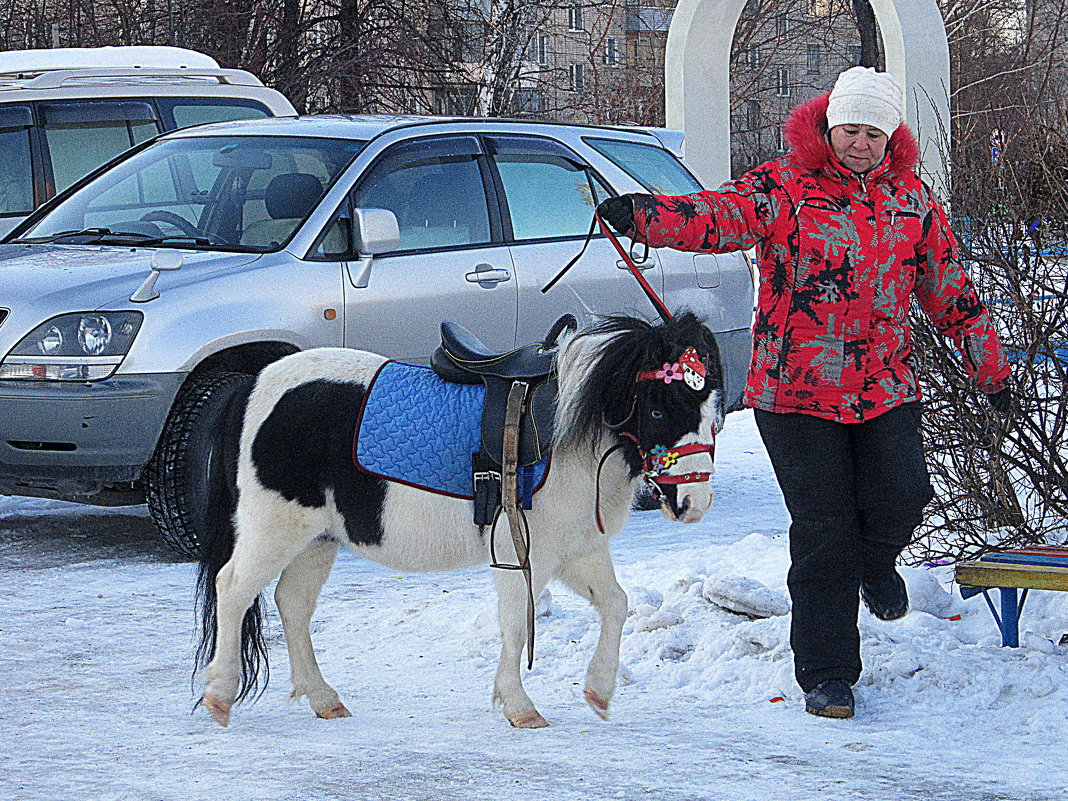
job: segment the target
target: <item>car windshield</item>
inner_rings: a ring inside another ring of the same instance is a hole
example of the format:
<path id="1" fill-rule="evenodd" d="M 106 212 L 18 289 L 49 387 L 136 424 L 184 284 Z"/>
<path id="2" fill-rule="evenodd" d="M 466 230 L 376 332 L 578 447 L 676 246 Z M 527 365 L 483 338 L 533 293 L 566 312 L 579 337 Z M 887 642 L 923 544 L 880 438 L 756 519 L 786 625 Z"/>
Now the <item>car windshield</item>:
<path id="1" fill-rule="evenodd" d="M 280 249 L 291 237 L 340 174 L 364 145 L 365 141 L 304 137 L 256 136 L 209 136 L 163 139 L 138 152 L 78 189 L 17 240 L 24 242 L 54 241 L 75 244 L 125 244 L 258 252 Z"/>

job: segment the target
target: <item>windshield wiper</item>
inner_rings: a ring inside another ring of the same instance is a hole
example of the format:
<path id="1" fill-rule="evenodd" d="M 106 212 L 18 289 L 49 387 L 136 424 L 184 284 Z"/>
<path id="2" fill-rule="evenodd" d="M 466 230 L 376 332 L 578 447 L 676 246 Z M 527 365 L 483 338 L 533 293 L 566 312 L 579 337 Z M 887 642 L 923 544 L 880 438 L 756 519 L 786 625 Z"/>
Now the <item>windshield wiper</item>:
<path id="1" fill-rule="evenodd" d="M 106 241 L 114 241 L 118 244 L 141 244 L 146 240 L 155 239 L 151 235 L 134 232 L 113 231 L 105 227 L 93 227 L 84 229 L 63 231 L 49 236 L 20 239 L 12 241 L 39 244 L 56 242 L 62 239 L 78 237 L 92 237 L 82 244 L 92 244 L 109 243 Z"/>
<path id="2" fill-rule="evenodd" d="M 149 246 L 176 243 L 187 243 L 199 246 L 209 246 L 215 244 L 212 240 L 206 237 L 191 235 L 170 235 L 166 236 L 151 237 L 139 242 L 140 245 Z"/>

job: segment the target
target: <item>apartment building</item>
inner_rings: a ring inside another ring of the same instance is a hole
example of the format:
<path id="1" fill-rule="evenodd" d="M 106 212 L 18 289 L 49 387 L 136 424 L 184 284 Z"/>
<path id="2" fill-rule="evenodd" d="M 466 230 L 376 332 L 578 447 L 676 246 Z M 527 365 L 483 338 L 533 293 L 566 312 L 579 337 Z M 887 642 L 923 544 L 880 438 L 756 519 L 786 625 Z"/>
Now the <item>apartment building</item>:
<path id="1" fill-rule="evenodd" d="M 664 52 L 676 0 L 607 0 L 596 2 L 581 1 L 556 7 L 533 38 L 524 96 L 536 100 L 518 111 L 535 116 L 594 123 L 664 125 Z M 780 123 L 795 104 L 829 88 L 840 71 L 859 62 L 860 44 L 848 0 L 749 0 L 737 27 L 732 58 L 732 171 L 737 174 L 783 151 Z"/>

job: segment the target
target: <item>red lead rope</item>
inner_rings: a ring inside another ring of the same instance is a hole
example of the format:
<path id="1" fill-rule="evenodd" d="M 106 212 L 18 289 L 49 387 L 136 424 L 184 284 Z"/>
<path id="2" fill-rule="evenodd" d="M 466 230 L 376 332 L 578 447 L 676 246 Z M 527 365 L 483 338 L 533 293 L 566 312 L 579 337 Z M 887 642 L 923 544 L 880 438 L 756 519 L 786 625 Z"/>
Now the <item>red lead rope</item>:
<path id="1" fill-rule="evenodd" d="M 614 247 L 627 266 L 629 271 L 637 281 L 664 321 L 668 322 L 672 320 L 673 316 L 664 303 L 638 269 L 632 258 L 609 227 L 603 220 L 599 213 L 595 211 L 595 219 L 600 228 Z"/>
<path id="2" fill-rule="evenodd" d="M 672 320 L 673 316 L 659 297 L 638 269 L 633 260 L 610 229 L 595 210 L 588 234 L 582 248 L 576 256 L 566 265 L 541 289 L 542 294 L 548 292 L 570 269 L 583 255 L 593 236 L 594 230 L 598 225 L 624 261 L 629 271 L 634 277 L 665 323 Z"/>

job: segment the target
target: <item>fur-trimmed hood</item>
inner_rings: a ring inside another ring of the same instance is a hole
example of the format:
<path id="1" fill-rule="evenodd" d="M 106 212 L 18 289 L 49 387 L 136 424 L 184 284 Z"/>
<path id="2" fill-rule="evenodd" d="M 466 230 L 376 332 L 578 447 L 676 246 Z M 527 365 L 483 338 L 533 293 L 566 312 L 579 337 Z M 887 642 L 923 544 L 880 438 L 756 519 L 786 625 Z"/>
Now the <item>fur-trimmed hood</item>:
<path id="1" fill-rule="evenodd" d="M 826 112 L 830 95 L 830 91 L 795 106 L 783 124 L 784 137 L 791 150 L 792 158 L 802 170 L 834 174 L 841 172 L 843 168 L 834 156 L 827 138 Z M 915 171 L 919 156 L 919 147 L 913 134 L 906 124 L 901 123 L 888 142 L 886 159 L 887 171 L 896 178 Z"/>

